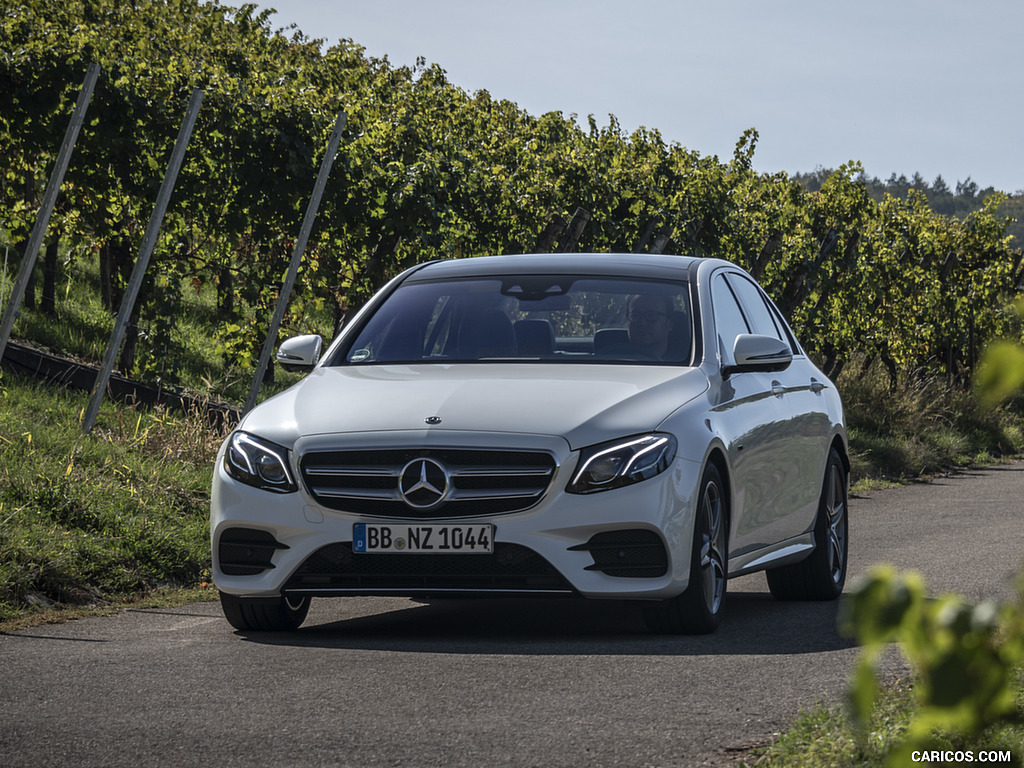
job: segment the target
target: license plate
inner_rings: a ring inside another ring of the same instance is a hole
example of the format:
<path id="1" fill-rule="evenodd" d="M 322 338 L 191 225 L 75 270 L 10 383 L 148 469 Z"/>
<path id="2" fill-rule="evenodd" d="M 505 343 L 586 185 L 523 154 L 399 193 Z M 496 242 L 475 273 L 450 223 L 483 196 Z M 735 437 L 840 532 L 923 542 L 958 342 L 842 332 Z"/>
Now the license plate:
<path id="1" fill-rule="evenodd" d="M 493 554 L 493 524 L 461 525 L 438 525 L 372 524 L 356 523 L 353 529 L 353 553 L 476 554 Z"/>

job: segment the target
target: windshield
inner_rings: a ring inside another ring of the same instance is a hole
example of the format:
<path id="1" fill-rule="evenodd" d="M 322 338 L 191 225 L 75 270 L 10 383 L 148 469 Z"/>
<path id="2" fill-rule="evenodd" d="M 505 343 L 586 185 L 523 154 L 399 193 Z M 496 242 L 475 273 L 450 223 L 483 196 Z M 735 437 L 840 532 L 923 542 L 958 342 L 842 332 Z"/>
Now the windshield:
<path id="1" fill-rule="evenodd" d="M 353 342 L 343 350 L 334 363 L 357 365 L 391 363 L 512 362 L 689 364 L 691 358 L 692 322 L 687 286 L 683 283 L 614 278 L 587 278 L 545 275 L 463 279 L 408 283 L 399 287 L 367 321 Z"/>

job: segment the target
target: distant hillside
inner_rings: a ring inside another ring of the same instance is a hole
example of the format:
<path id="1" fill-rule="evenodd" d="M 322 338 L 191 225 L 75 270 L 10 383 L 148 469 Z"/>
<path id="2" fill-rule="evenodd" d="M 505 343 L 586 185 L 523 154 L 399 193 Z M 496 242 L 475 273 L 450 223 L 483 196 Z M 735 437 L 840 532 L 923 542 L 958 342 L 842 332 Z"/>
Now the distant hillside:
<path id="1" fill-rule="evenodd" d="M 894 173 L 885 181 L 862 174 L 857 180 L 866 185 L 870 196 L 878 202 L 887 194 L 893 197 L 906 199 L 911 188 L 925 193 L 933 212 L 957 218 L 963 218 L 969 214 L 980 209 L 985 198 L 997 192 L 992 186 L 982 189 L 969 177 L 964 181 L 958 181 L 952 189 L 940 175 L 930 184 L 917 172 L 909 179 L 904 175 L 898 176 Z M 1019 192 L 1007 200 L 1000 209 L 1000 214 L 1016 219 L 1007 229 L 1007 233 L 1014 236 L 1013 247 L 1024 248 L 1024 196 Z M 835 171 L 818 167 L 814 172 L 794 175 L 793 179 L 807 191 L 816 192 Z"/>

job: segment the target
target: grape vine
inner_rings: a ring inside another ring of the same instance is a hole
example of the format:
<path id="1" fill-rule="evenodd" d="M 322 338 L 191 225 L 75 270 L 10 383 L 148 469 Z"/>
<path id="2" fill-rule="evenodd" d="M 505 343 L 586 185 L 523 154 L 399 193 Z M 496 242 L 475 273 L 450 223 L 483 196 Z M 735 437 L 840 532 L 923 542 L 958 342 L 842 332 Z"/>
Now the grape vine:
<path id="1" fill-rule="evenodd" d="M 936 214 L 921 194 L 872 200 L 855 161 L 840 168 L 811 193 L 787 175 L 753 171 L 757 132 L 743 133 L 731 158 L 700 155 L 645 127 L 627 134 L 611 115 L 606 125 L 557 113 L 535 116 L 482 90 L 471 95 L 451 84 L 438 65 L 392 66 L 347 39 L 328 46 L 295 30 L 275 30 L 272 12 L 196 0 L 10 0 L 0 16 L 0 225 L 15 244 L 25 239 L 81 75 L 92 61 L 103 71 L 51 228 L 73 252 L 99 251 L 112 313 L 150 211 L 189 93 L 198 86 L 207 94 L 143 292 L 139 324 L 152 329 L 122 364 L 139 375 L 175 376 L 168 368 L 181 290 L 217 287 L 214 343 L 242 367 L 254 362 L 334 118 L 343 108 L 350 117 L 307 251 L 286 329 L 303 330 L 310 307 L 329 308 L 339 326 L 389 277 L 420 260 L 533 250 L 552 216 L 568 221 L 579 207 L 591 216 L 576 245 L 579 250 L 630 252 L 650 248 L 731 259 L 753 272 L 789 317 L 812 355 L 833 375 L 854 360 L 881 360 L 895 376 L 924 370 L 966 380 L 987 340 L 1020 333 L 1020 321 L 1010 309 L 1022 261 L 997 210 L 1006 196 L 993 195 L 963 220 Z"/>

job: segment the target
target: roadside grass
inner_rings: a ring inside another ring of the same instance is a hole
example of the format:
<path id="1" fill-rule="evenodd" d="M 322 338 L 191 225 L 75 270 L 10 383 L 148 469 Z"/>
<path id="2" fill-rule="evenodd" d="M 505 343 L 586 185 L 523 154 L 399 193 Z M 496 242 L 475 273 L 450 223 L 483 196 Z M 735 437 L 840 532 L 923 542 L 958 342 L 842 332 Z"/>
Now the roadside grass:
<path id="1" fill-rule="evenodd" d="M 895 680 L 884 686 L 870 721 L 862 730 L 854 726 L 844 706 L 817 707 L 801 714 L 790 728 L 768 745 L 755 749 L 737 764 L 745 768 L 891 768 L 890 755 L 899 745 L 916 710 L 912 682 Z M 963 739 L 937 732 L 933 749 L 944 752 L 970 752 L 977 758 L 983 752 L 1010 753 L 1011 762 L 999 761 L 1000 765 L 1021 766 L 1024 759 L 1024 726 L 1007 725 L 991 729 L 975 739 Z M 927 765 L 966 765 L 966 760 L 945 762 L 921 761 Z"/>
<path id="2" fill-rule="evenodd" d="M 157 587 L 143 594 L 135 594 L 124 596 L 110 596 L 106 599 L 80 605 L 58 603 L 49 608 L 21 614 L 12 619 L 0 620 L 0 634 L 25 630 L 35 627 L 95 617 L 109 616 L 124 610 L 140 610 L 178 607 L 188 603 L 217 601 L 218 594 L 214 584 L 205 581 L 195 588 L 167 586 Z"/>
<path id="3" fill-rule="evenodd" d="M 913 706 L 912 689 L 904 683 L 896 682 L 887 688 L 866 730 L 859 733 L 853 726 L 844 706 L 819 707 L 803 712 L 787 732 L 778 735 L 771 744 L 754 749 L 740 764 L 746 768 L 864 768 L 883 767 L 888 750 L 897 743 L 909 722 Z"/>
<path id="4" fill-rule="evenodd" d="M 209 426 L 203 414 L 175 415 L 160 410 L 105 403 L 92 433 L 84 435 L 79 420 L 89 399 L 86 393 L 74 392 L 5 374 L 0 385 L 0 623 L 42 613 L 44 621 L 70 606 L 103 606 L 156 593 L 198 588 L 209 579 L 208 504 L 213 461 L 221 436 Z"/>
<path id="5" fill-rule="evenodd" d="M 867 367 L 850 365 L 836 383 L 843 397 L 851 448 L 851 479 L 857 491 L 916 481 L 961 468 L 996 463 L 1002 459 L 1019 456 L 1024 450 L 1024 410 L 1013 404 L 995 409 L 983 409 L 970 389 L 948 385 L 942 378 L 923 374 L 892 384 L 884 368 L 876 364 Z"/>

